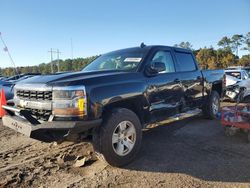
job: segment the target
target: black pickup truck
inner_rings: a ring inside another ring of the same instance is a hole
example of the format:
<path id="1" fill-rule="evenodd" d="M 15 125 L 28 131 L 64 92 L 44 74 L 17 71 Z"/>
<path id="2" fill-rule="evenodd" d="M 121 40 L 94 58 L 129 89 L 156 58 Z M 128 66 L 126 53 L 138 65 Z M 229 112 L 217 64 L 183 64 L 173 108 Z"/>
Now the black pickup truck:
<path id="1" fill-rule="evenodd" d="M 18 83 L 14 89 L 14 106 L 8 105 L 2 106 L 8 113 L 3 119 L 3 125 L 11 128 L 32 138 L 49 142 L 64 138 L 77 137 L 81 135 L 92 136 L 94 147 L 110 165 L 121 166 L 127 164 L 136 156 L 141 144 L 142 130 L 149 125 L 158 123 L 168 118 L 196 109 L 201 109 L 206 117 L 211 119 L 215 117 L 220 107 L 220 99 L 224 92 L 224 70 L 204 71 L 199 70 L 194 56 L 190 50 L 165 46 L 143 46 L 119 50 L 102 55 L 88 65 L 80 72 L 33 77 Z"/>

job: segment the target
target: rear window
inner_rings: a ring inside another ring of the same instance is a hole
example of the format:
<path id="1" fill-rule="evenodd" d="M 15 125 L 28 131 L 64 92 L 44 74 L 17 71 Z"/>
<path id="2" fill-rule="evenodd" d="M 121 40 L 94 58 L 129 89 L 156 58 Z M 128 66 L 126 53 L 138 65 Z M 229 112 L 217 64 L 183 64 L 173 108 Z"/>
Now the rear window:
<path id="1" fill-rule="evenodd" d="M 245 69 L 249 76 L 250 78 L 250 68 L 245 68 Z"/>
<path id="2" fill-rule="evenodd" d="M 196 65 L 194 59 L 193 60 L 192 54 L 189 53 L 175 52 L 178 65 L 178 71 L 184 72 L 185 71 L 192 71 L 196 70 Z"/>
<path id="3" fill-rule="evenodd" d="M 226 72 L 226 76 L 227 75 L 234 77 L 238 79 L 241 79 L 241 73 L 238 71 L 234 71 L 236 72 Z"/>

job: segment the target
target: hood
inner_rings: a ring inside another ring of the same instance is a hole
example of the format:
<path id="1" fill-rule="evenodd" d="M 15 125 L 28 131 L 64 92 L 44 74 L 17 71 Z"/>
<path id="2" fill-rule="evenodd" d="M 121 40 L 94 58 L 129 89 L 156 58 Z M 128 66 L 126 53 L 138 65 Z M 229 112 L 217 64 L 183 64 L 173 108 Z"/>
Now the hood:
<path id="1" fill-rule="evenodd" d="M 228 86 L 236 84 L 236 83 L 241 81 L 241 80 L 232 76 L 228 75 L 226 75 L 226 86 Z"/>
<path id="2" fill-rule="evenodd" d="M 19 84 L 16 85 L 27 84 L 34 84 L 53 85 L 64 85 L 79 84 L 79 82 L 84 83 L 84 85 L 87 81 L 91 80 L 94 80 L 99 79 L 96 81 L 102 81 L 110 77 L 115 77 L 113 76 L 121 75 L 121 76 L 118 77 L 123 77 L 122 75 L 127 74 L 134 74 L 132 73 L 116 71 L 103 71 L 87 72 L 83 72 L 79 71 L 81 72 L 65 73 L 61 74 L 45 75 L 35 76 L 24 80 L 17 83 Z"/>
<path id="3" fill-rule="evenodd" d="M 243 80 L 236 85 L 239 85 L 241 87 L 246 87 L 244 88 L 250 89 L 250 79 L 245 79 L 247 80 Z"/>
<path id="4" fill-rule="evenodd" d="M 249 102 L 250 92 L 250 79 L 245 79 L 247 80 L 243 80 L 236 84 L 237 85 L 242 88 L 246 88 L 245 92 L 244 90 L 243 100 L 242 101 L 249 103 L 250 101 Z M 247 101 L 244 100 L 246 97 Z"/>

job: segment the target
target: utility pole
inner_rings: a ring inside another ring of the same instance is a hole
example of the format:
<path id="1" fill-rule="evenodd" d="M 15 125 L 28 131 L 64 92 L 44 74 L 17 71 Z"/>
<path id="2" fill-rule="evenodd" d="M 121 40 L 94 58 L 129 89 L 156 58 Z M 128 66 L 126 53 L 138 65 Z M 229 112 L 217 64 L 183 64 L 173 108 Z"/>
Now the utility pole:
<path id="1" fill-rule="evenodd" d="M 60 72 L 60 68 L 59 55 L 61 53 L 58 48 L 56 54 L 57 52 L 57 60 L 58 72 Z"/>
<path id="2" fill-rule="evenodd" d="M 219 64 L 218 55 L 218 48 L 216 51 L 216 56 L 217 66 Z"/>
<path id="3" fill-rule="evenodd" d="M 73 59 L 73 42 L 71 37 L 71 57 L 72 63 L 72 65 L 74 60 Z"/>
<path id="4" fill-rule="evenodd" d="M 51 55 L 51 73 L 54 73 L 53 68 L 53 53 L 56 53 L 56 51 L 54 51 L 53 52 L 52 47 L 50 51 L 48 51 Z"/>

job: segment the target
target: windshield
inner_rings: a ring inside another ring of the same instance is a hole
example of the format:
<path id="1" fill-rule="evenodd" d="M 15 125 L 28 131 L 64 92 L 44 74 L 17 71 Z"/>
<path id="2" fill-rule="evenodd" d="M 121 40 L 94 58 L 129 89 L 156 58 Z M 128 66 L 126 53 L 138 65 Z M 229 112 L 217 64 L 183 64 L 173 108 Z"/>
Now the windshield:
<path id="1" fill-rule="evenodd" d="M 82 71 L 86 72 L 93 71 L 112 70 L 132 71 L 136 71 L 139 65 L 142 61 L 145 54 L 145 50 L 141 49 L 124 49 L 126 50 L 121 50 L 105 54 L 99 57 L 84 68 Z"/>

